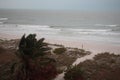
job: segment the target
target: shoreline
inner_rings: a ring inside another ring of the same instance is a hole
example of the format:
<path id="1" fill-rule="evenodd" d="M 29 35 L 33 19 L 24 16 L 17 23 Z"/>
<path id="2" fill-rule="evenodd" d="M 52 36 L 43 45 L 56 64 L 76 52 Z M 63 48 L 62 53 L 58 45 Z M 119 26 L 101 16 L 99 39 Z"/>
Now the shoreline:
<path id="1" fill-rule="evenodd" d="M 45 38 L 45 42 L 52 43 L 50 44 L 55 44 L 64 45 L 66 47 L 78 48 L 88 50 L 86 51 L 91 51 L 93 55 L 94 54 L 97 54 L 103 52 L 108 52 L 118 54 L 120 54 L 120 45 L 115 45 L 111 43 L 110 44 L 108 43 L 97 42 L 84 40 L 74 41 L 72 40 L 58 39 L 53 38 L 55 39 L 49 38 Z M 13 34 L 15 35 L 3 34 L 0 33 L 0 39 L 6 40 L 19 39 L 23 36 L 19 34 L 17 35 Z M 40 37 L 38 33 L 37 37 L 39 40 Z"/>

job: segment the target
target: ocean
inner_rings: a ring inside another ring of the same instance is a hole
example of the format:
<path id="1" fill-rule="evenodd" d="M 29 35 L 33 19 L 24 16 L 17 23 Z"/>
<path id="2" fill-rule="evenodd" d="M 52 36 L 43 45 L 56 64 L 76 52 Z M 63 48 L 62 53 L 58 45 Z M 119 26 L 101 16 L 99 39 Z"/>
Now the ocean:
<path id="1" fill-rule="evenodd" d="M 70 41 L 78 41 L 82 40 L 89 41 L 107 43 L 115 44 L 116 45 L 120 45 L 120 12 L 90 12 L 66 11 L 54 11 L 36 10 L 5 10 L 1 9 L 0 12 L 0 34 L 6 34 L 20 36 L 24 34 L 35 33 L 36 33 L 38 37 L 43 37 L 53 39 L 62 39 Z"/>

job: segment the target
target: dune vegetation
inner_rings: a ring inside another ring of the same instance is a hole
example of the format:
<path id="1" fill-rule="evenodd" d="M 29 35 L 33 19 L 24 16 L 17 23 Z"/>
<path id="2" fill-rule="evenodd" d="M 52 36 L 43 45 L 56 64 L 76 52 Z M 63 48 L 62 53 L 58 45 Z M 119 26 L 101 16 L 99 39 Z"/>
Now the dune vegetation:
<path id="1" fill-rule="evenodd" d="M 120 55 L 118 55 L 112 54 L 108 52 L 100 53 L 94 56 L 92 60 L 85 60 L 85 61 L 78 64 L 79 65 L 72 66 L 72 63 L 78 58 L 84 57 L 84 56 L 92 54 L 90 51 L 87 51 L 83 49 L 82 49 L 67 47 L 62 46 L 64 45 L 46 43 L 44 38 L 37 40 L 35 34 L 30 34 L 27 36 L 23 35 L 21 39 L 11 40 L 0 40 L 0 80 L 54 80 L 54 78 L 58 75 L 63 72 L 65 72 L 64 79 L 67 80 L 120 80 L 119 73 L 120 75 Z"/>

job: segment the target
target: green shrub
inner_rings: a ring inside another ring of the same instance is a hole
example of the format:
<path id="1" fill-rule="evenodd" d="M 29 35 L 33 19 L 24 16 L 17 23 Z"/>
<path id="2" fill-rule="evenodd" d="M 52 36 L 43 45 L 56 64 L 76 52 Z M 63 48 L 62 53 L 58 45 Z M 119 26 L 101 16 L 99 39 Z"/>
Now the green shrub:
<path id="1" fill-rule="evenodd" d="M 61 48 L 56 48 L 53 52 L 57 54 L 61 54 L 65 52 L 66 50 L 67 49 L 63 47 Z"/>
<path id="2" fill-rule="evenodd" d="M 84 77 L 82 76 L 83 72 L 79 66 L 73 66 L 75 67 L 70 67 L 66 70 L 65 77 L 64 75 L 65 80 L 84 80 Z"/>

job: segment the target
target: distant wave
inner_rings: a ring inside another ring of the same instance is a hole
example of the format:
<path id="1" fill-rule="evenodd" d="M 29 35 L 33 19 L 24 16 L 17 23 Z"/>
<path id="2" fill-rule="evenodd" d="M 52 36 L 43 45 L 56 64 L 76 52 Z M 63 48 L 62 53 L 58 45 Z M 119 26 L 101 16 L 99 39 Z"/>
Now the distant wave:
<path id="1" fill-rule="evenodd" d="M 70 28 L 72 29 L 65 29 L 65 30 L 78 32 L 107 32 L 112 30 L 110 29 L 74 29 Z"/>
<path id="2" fill-rule="evenodd" d="M 0 22 L 0 24 L 3 24 L 3 22 Z"/>
<path id="3" fill-rule="evenodd" d="M 71 35 L 69 34 L 73 35 L 71 34 L 78 35 L 83 35 L 81 34 L 86 35 L 108 35 L 113 36 L 111 35 L 116 36 L 120 35 L 120 33 L 119 32 L 115 32 L 112 30 L 117 28 L 103 28 L 104 29 L 100 28 L 102 29 L 98 28 L 94 28 L 94 26 L 91 30 L 91 27 L 89 30 L 89 26 L 86 30 L 86 28 L 80 28 L 82 29 L 78 28 L 68 28 L 70 27 L 66 28 L 67 27 L 63 28 L 65 27 L 59 27 L 61 33 L 66 34 L 67 34 Z M 113 27 L 116 25 L 107 25 Z M 58 28 L 56 27 L 50 27 L 53 28 Z M 119 27 L 118 26 L 118 28 L 119 28 Z M 118 30 L 119 29 L 117 29 L 117 30 Z"/>
<path id="4" fill-rule="evenodd" d="M 0 18 L 0 21 L 7 20 L 9 19 L 7 18 Z"/>
<path id="5" fill-rule="evenodd" d="M 99 32 L 79 32 L 76 34 L 80 33 L 79 34 L 92 35 L 107 35 L 116 36 L 120 36 L 120 33 L 108 32 L 101 32 L 103 33 Z"/>
<path id="6" fill-rule="evenodd" d="M 5 22 L 7 19 L 8 21 L 8 18 L 0 18 L 0 24 L 6 23 Z"/>
<path id="7" fill-rule="evenodd" d="M 113 27 L 117 27 L 119 25 L 106 25 L 104 26 Z"/>
<path id="8" fill-rule="evenodd" d="M 17 24 L 16 23 L 17 26 L 22 27 L 28 27 L 33 28 L 31 27 L 36 28 L 36 27 L 41 28 L 49 28 L 51 26 L 43 25 L 29 25 L 25 24 L 27 25 L 23 25 L 19 24 L 21 25 Z"/>
<path id="9" fill-rule="evenodd" d="M 93 26 L 98 26 L 109 27 L 118 27 L 120 25 L 114 25 L 116 24 L 112 25 L 108 25 L 100 24 L 96 24 Z"/>
<path id="10" fill-rule="evenodd" d="M 50 26 L 46 25 L 15 25 L 18 27 L 26 29 L 29 28 L 30 30 L 41 31 L 47 31 L 47 32 L 51 31 L 55 32 L 56 31 L 60 31 L 62 29 L 52 28 Z"/>
<path id="11" fill-rule="evenodd" d="M 62 30 L 64 34 L 64 32 L 71 34 L 79 35 L 79 34 L 92 35 L 115 35 L 113 36 L 117 35 L 115 36 L 120 35 L 120 33 L 114 32 L 113 33 L 112 29 L 74 29 L 68 28 L 66 29 L 62 29 L 61 32 Z"/>

